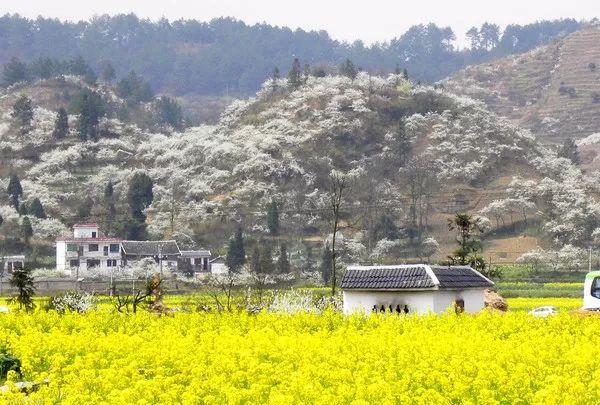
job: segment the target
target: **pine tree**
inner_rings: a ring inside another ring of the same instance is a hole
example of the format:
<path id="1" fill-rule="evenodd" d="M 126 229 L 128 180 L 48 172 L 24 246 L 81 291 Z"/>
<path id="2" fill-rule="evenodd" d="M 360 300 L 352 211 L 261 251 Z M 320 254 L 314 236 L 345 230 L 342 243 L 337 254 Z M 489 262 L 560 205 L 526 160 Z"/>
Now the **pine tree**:
<path id="1" fill-rule="evenodd" d="M 285 244 L 281 244 L 280 247 L 279 255 L 277 263 L 277 270 L 279 274 L 289 274 L 291 269 L 287 251 L 287 248 Z"/>
<path id="2" fill-rule="evenodd" d="M 342 64 L 339 69 L 340 73 L 341 74 L 353 80 L 355 79 L 357 75 L 357 71 L 353 63 L 350 59 L 346 59 Z"/>
<path id="3" fill-rule="evenodd" d="M 254 246 L 252 253 L 250 261 L 250 267 L 251 271 L 255 274 L 261 274 L 262 272 L 262 267 L 261 256 L 260 247 L 258 243 Z"/>
<path id="4" fill-rule="evenodd" d="M 10 175 L 9 183 L 7 189 L 7 193 L 8 195 L 13 197 L 17 200 L 22 196 L 23 192 L 22 187 L 20 183 L 20 181 L 17 175 L 13 173 L 13 174 Z"/>
<path id="5" fill-rule="evenodd" d="M 94 202 L 91 197 L 88 196 L 88 197 L 81 201 L 77 207 L 76 213 L 78 221 L 84 221 L 88 220 L 91 216 L 91 212 L 94 204 Z"/>
<path id="6" fill-rule="evenodd" d="M 173 99 L 166 96 L 162 96 L 154 103 L 157 114 L 157 120 L 159 124 L 165 124 L 170 126 L 177 130 L 181 130 L 184 126 L 184 122 L 183 113 L 181 106 Z"/>
<path id="7" fill-rule="evenodd" d="M 272 201 L 269 205 L 267 213 L 267 226 L 271 235 L 278 235 L 280 227 L 278 206 L 276 202 Z"/>
<path id="8" fill-rule="evenodd" d="M 571 160 L 571 162 L 578 166 L 581 163 L 578 148 L 575 142 L 570 138 L 565 139 L 561 148 L 559 152 L 559 156 Z"/>
<path id="9" fill-rule="evenodd" d="M 332 252 L 328 244 L 326 244 L 325 248 L 324 248 L 320 267 L 322 279 L 326 286 L 330 282 L 332 273 Z"/>
<path id="10" fill-rule="evenodd" d="M 55 122 L 53 133 L 53 137 L 56 139 L 64 139 L 67 135 L 69 130 L 68 117 L 67 111 L 63 107 L 59 108 Z"/>
<path id="11" fill-rule="evenodd" d="M 111 62 L 109 61 L 102 61 L 101 63 L 100 70 L 100 74 L 103 81 L 107 83 L 111 83 L 112 81 L 116 79 L 116 72 Z"/>
<path id="12" fill-rule="evenodd" d="M 4 65 L 3 70 L 3 81 L 6 86 L 9 86 L 19 82 L 27 81 L 27 69 L 26 65 L 17 58 L 13 56 L 10 61 Z"/>
<path id="13" fill-rule="evenodd" d="M 114 186 L 111 180 L 109 180 L 104 190 L 104 196 L 105 200 L 112 200 L 112 199 L 114 195 Z"/>
<path id="14" fill-rule="evenodd" d="M 29 240 L 33 235 L 33 229 L 30 221 L 28 217 L 27 216 L 23 217 L 23 218 L 20 230 L 21 237 L 26 244 L 29 244 Z"/>
<path id="15" fill-rule="evenodd" d="M 241 227 L 238 228 L 234 236 L 229 240 L 229 246 L 226 258 L 226 264 L 230 271 L 236 274 L 246 262 L 244 242 L 243 233 Z"/>
<path id="16" fill-rule="evenodd" d="M 403 77 L 406 81 L 407 80 L 409 79 L 408 72 L 406 68 L 404 68 L 403 71 Z"/>
<path id="17" fill-rule="evenodd" d="M 75 112 L 78 116 L 76 124 L 77 133 L 82 141 L 85 141 L 89 139 L 96 140 L 97 138 L 97 131 L 100 118 L 105 115 L 106 112 L 104 102 L 99 94 L 88 89 L 83 89 L 78 95 L 74 101 L 74 108 Z"/>
<path id="18" fill-rule="evenodd" d="M 44 219 L 46 218 L 46 214 L 39 198 L 34 198 L 32 202 L 29 205 L 27 209 L 28 213 L 33 216 L 37 218 Z"/>
<path id="19" fill-rule="evenodd" d="M 20 309 L 24 309 L 28 312 L 34 308 L 33 297 L 35 293 L 35 288 L 34 279 L 29 269 L 21 268 L 23 269 L 15 269 L 12 274 L 10 281 L 10 285 L 17 289 L 17 295 L 11 299 L 18 303 Z"/>
<path id="20" fill-rule="evenodd" d="M 296 89 L 302 85 L 302 78 L 301 65 L 299 59 L 295 58 L 292 64 L 292 66 L 288 74 L 288 81 L 289 85 L 292 89 Z"/>
<path id="21" fill-rule="evenodd" d="M 263 274 L 273 274 L 275 269 L 274 261 L 273 260 L 271 246 L 265 242 L 262 247 L 260 254 L 260 264 L 261 270 Z"/>
<path id="22" fill-rule="evenodd" d="M 24 95 L 19 97 L 13 106 L 13 110 L 11 116 L 17 120 L 20 126 L 23 133 L 26 133 L 29 129 L 31 125 L 31 121 L 33 120 L 33 111 L 32 102 L 30 98 Z"/>
<path id="23" fill-rule="evenodd" d="M 272 92 L 276 92 L 279 87 L 278 85 L 280 78 L 280 72 L 278 67 L 275 67 L 274 71 L 273 71 L 271 79 L 272 79 Z"/>

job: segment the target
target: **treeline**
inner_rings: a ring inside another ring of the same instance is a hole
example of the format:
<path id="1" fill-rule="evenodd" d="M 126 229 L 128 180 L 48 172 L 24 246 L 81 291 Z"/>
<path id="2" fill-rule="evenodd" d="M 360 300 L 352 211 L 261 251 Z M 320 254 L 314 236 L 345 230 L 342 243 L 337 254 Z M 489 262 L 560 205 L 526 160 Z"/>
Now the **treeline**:
<path id="1" fill-rule="evenodd" d="M 455 34 L 449 27 L 439 27 L 434 24 L 413 26 L 399 37 L 388 42 L 365 46 L 360 40 L 350 44 L 333 40 L 325 31 L 313 31 L 295 30 L 263 24 L 249 25 L 231 18 L 221 18 L 206 22 L 187 20 L 153 22 L 130 15 L 103 16 L 75 23 L 43 18 L 33 20 L 14 15 L 6 15 L 0 18 L 0 63 L 7 63 L 13 56 L 28 62 L 54 60 L 77 61 L 78 56 L 89 62 L 96 72 L 103 70 L 105 61 L 110 60 L 117 75 L 124 75 L 133 70 L 145 77 L 155 89 L 176 94 L 192 93 L 203 94 L 252 94 L 272 72 L 274 66 L 287 66 L 290 60 L 297 57 L 313 66 L 338 67 L 347 59 L 352 60 L 358 68 L 378 72 L 392 71 L 398 66 L 408 69 L 413 80 L 431 82 L 443 78 L 468 64 L 479 62 L 488 58 L 526 51 L 549 41 L 556 36 L 567 34 L 581 27 L 582 23 L 572 19 L 545 21 L 527 25 L 509 25 L 502 33 L 497 26 L 489 24 L 470 30 L 471 48 L 459 51 L 454 45 Z M 55 65 L 53 69 L 72 70 L 76 65 Z M 50 66 L 46 64 L 37 70 L 41 76 Z"/>
<path id="2" fill-rule="evenodd" d="M 98 75 L 82 57 L 79 56 L 70 60 L 60 60 L 48 58 L 39 58 L 30 63 L 25 63 L 15 56 L 3 65 L 0 83 L 5 86 L 29 82 L 36 79 L 55 79 L 64 81 L 64 75 L 80 76 L 89 87 L 82 87 L 79 92 L 73 95 L 64 92 L 63 96 L 68 100 L 69 112 L 78 116 L 76 128 L 78 134 L 84 141 L 88 139 L 96 140 L 98 136 L 98 126 L 101 118 L 107 115 L 129 120 L 132 110 L 136 112 L 136 107 L 142 103 L 151 103 L 151 125 L 160 127 L 169 126 L 178 130 L 182 129 L 185 125 L 182 108 L 174 99 L 164 95 L 157 98 L 149 82 L 133 71 L 120 79 L 114 87 L 115 94 L 125 101 L 125 105 L 117 106 L 98 89 Z M 26 96 L 22 96 L 14 103 L 12 117 L 18 121 L 21 132 L 26 133 L 30 130 L 33 117 L 33 101 Z M 61 107 L 58 111 L 54 132 L 55 138 L 62 139 L 69 133 L 67 110 Z M 103 61 L 100 65 L 100 79 L 105 84 L 111 84 L 117 77 L 111 61 Z"/>

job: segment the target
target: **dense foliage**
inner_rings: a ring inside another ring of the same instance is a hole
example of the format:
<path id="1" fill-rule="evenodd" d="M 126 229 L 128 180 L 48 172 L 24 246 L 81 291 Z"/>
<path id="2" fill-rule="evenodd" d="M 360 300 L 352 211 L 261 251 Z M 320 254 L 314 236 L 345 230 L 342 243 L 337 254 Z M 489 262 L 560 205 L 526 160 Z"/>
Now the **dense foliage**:
<path id="1" fill-rule="evenodd" d="M 23 378 L 41 384 L 28 395 L 14 391 L 2 394 L 5 401 L 91 403 L 104 401 L 114 403 L 241 403 L 429 403 L 594 403 L 600 394 L 595 356 L 585 356 L 599 345 L 597 317 L 581 318 L 565 314 L 549 319 L 535 319 L 524 313 L 409 317 L 393 315 L 375 315 L 368 317 L 347 317 L 334 313 L 297 313 L 293 315 L 262 313 L 256 315 L 236 314 L 178 313 L 168 318 L 144 312 L 134 316 L 98 311 L 83 314 L 46 312 L 4 314 L 0 319 L 0 329 L 11 332 L 4 338 L 12 354 L 20 359 Z M 9 388 L 17 376 L 9 372 Z"/>
<path id="2" fill-rule="evenodd" d="M 352 70 L 346 60 L 352 60 L 356 68 L 392 72 L 399 64 L 406 68 L 414 80 L 436 81 L 468 64 L 492 57 L 526 51 L 579 28 L 582 24 L 574 20 L 545 21 L 523 26 L 509 25 L 502 35 L 486 36 L 484 48 L 475 43 L 473 49 L 459 50 L 452 44 L 456 34 L 448 27 L 439 27 L 434 24 L 413 26 L 402 35 L 388 42 L 365 46 L 360 40 L 351 44 L 336 42 L 324 31 L 305 31 L 260 24 L 250 26 L 230 18 L 217 19 L 207 22 L 188 20 L 150 22 L 131 15 L 99 16 L 89 21 L 67 22 L 43 18 L 32 20 L 15 15 L 6 15 L 0 19 L 0 64 L 8 63 L 15 56 L 27 62 L 36 62 L 33 70 L 38 77 L 44 77 L 58 69 L 86 77 L 89 82 L 95 80 L 95 76 L 78 57 L 84 57 L 106 82 L 126 75 L 133 70 L 140 72 L 155 88 L 179 93 L 222 94 L 228 92 L 243 94 L 253 93 L 276 67 L 287 70 L 294 56 L 322 71 L 321 65 L 336 67 L 343 65 L 345 72 L 352 75 Z M 28 77 L 23 63 L 14 59 L 5 69 L 7 81 L 13 83 Z M 66 64 L 57 60 L 71 61 Z"/>

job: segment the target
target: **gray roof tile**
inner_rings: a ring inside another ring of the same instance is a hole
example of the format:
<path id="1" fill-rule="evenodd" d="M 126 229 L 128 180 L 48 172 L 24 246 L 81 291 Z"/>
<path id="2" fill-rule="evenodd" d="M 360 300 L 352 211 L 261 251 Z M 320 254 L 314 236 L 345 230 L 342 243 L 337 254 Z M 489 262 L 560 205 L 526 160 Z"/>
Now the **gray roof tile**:
<path id="1" fill-rule="evenodd" d="M 469 266 L 430 266 L 433 272 L 440 282 L 439 287 L 447 289 L 466 288 L 489 287 L 493 286 L 493 283 L 480 275 Z"/>

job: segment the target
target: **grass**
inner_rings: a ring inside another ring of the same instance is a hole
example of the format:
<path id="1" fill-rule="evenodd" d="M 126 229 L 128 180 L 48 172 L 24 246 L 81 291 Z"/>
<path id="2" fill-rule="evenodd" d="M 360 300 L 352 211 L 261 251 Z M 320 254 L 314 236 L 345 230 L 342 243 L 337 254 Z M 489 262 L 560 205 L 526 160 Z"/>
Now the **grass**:
<path id="1" fill-rule="evenodd" d="M 583 282 L 552 282 L 546 283 L 524 282 L 500 282 L 496 284 L 499 293 L 506 298 L 514 298 L 518 297 L 527 298 L 546 298 L 553 297 L 576 298 L 581 298 L 583 295 Z"/>

